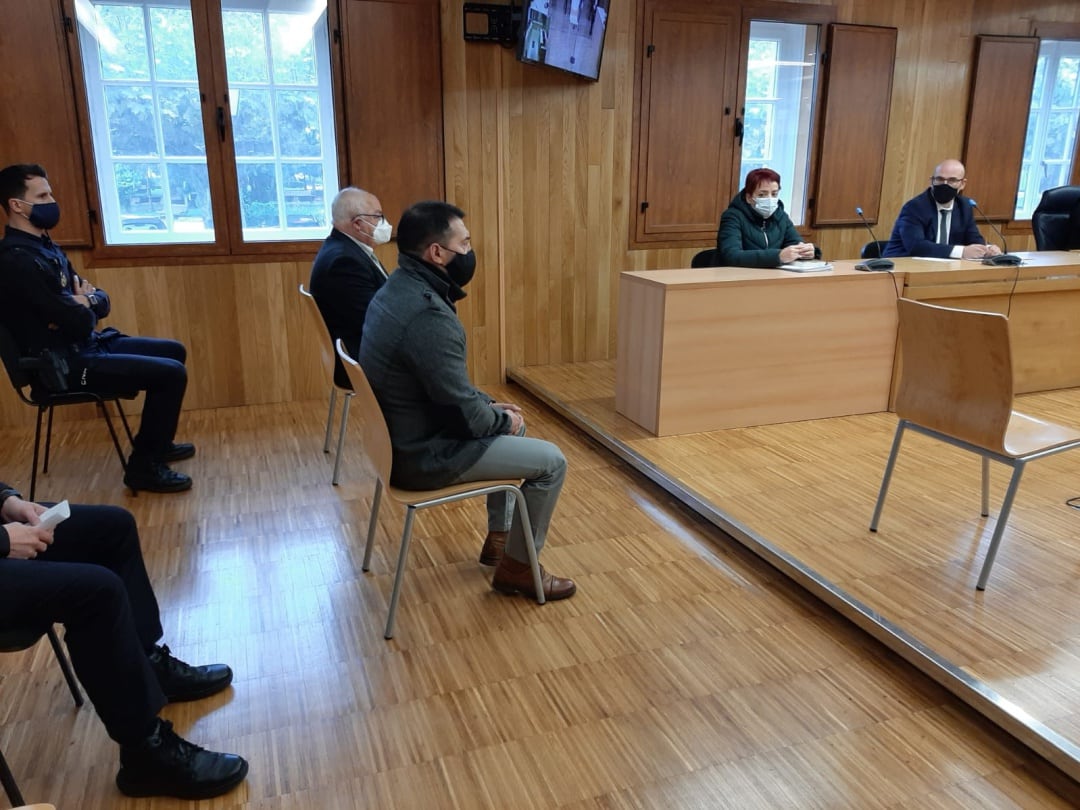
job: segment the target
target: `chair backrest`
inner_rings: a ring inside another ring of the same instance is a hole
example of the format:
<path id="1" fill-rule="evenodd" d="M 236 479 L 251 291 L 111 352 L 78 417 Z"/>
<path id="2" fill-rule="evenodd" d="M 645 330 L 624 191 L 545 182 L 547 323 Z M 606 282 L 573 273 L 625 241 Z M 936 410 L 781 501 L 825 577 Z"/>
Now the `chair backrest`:
<path id="1" fill-rule="evenodd" d="M 882 258 L 884 250 L 888 244 L 888 241 L 879 240 L 866 243 L 862 248 L 860 254 L 860 258 L 866 259 L 873 258 Z"/>
<path id="2" fill-rule="evenodd" d="M 1004 437 L 1012 411 L 1013 383 L 1007 318 L 1000 314 L 947 308 L 901 298 L 898 302 L 901 358 L 901 376 L 895 404 L 896 415 L 920 425 L 989 450 L 1004 452 Z"/>
<path id="3" fill-rule="evenodd" d="M 21 367 L 20 362 L 22 358 L 21 351 L 13 335 L 5 325 L 0 324 L 0 358 L 11 382 L 18 392 L 31 384 L 33 379 L 29 371 Z"/>
<path id="4" fill-rule="evenodd" d="M 336 351 L 345 369 L 354 392 L 353 409 L 359 408 L 362 422 L 363 447 L 385 489 L 389 491 L 393 452 L 389 431 L 380 406 L 363 370 L 357 361 L 350 356 L 339 338 L 335 344 Z"/>
<path id="5" fill-rule="evenodd" d="M 707 249 L 699 252 L 694 256 L 691 262 L 691 268 L 696 268 L 713 267 L 718 266 L 717 249 Z"/>
<path id="6" fill-rule="evenodd" d="M 308 303 L 304 304 L 309 314 L 309 323 L 321 337 L 318 343 L 320 350 L 320 359 L 327 375 L 337 382 L 335 378 L 335 359 L 333 343 L 318 305 L 310 291 L 305 288 L 304 283 L 299 283 L 299 293 Z"/>
<path id="7" fill-rule="evenodd" d="M 1080 202 L 1080 186 L 1062 186 L 1045 190 L 1032 216 L 1032 228 L 1038 250 L 1064 250 L 1079 246 L 1071 244 L 1070 235 L 1070 215 Z"/>

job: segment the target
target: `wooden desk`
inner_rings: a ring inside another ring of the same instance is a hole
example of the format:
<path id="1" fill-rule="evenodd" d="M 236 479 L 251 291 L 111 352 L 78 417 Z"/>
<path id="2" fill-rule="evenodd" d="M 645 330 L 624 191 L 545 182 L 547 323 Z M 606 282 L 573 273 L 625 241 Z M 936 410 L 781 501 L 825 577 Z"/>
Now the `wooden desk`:
<path id="1" fill-rule="evenodd" d="M 718 268 L 627 272 L 621 273 L 616 374 L 616 410 L 659 436 L 881 411 L 888 408 L 897 321 L 895 298 L 902 279 L 888 274 L 854 271 L 854 261 L 834 262 L 834 271 L 802 274 L 768 269 Z"/>
<path id="2" fill-rule="evenodd" d="M 944 262 L 905 258 L 895 260 L 895 272 L 904 274 L 904 297 L 952 307 L 1009 314 L 1015 391 L 1023 393 L 1080 386 L 1080 252 L 1047 251 L 1018 253 L 1025 261 L 1020 267 L 993 267 L 962 260 Z"/>

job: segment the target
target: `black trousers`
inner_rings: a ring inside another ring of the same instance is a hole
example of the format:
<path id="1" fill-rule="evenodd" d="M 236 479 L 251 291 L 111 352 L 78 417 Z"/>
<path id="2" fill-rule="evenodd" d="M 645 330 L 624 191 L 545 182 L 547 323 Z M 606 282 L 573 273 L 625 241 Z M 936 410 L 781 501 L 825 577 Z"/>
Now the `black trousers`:
<path id="1" fill-rule="evenodd" d="M 157 456 L 167 450 L 175 436 L 187 383 L 186 349 L 182 343 L 166 339 L 137 337 L 115 334 L 98 338 L 94 349 L 73 358 L 68 382 L 72 391 L 86 390 L 103 393 L 137 390 L 146 392 L 140 428 L 134 438 L 132 456 L 141 458 Z"/>
<path id="2" fill-rule="evenodd" d="M 158 604 L 147 575 L 134 517 L 123 508 L 108 506 L 71 506 L 71 517 L 56 527 L 52 546 L 33 560 L 0 559 L 0 630 L 62 623 L 73 667 L 111 738 L 122 744 L 135 742 L 145 737 L 154 718 L 167 702 L 146 656 L 162 633 Z"/>

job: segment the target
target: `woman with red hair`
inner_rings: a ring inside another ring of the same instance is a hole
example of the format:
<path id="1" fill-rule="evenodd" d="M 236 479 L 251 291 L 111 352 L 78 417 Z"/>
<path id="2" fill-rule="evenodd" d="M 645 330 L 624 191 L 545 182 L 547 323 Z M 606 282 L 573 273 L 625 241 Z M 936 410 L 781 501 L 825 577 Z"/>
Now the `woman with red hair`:
<path id="1" fill-rule="evenodd" d="M 779 200 L 780 175 L 770 168 L 757 168 L 748 173 L 744 187 L 734 198 L 721 216 L 717 239 L 717 257 L 719 266 L 735 266 L 772 268 L 801 259 L 814 259 L 816 251 L 814 244 L 803 242 Z"/>

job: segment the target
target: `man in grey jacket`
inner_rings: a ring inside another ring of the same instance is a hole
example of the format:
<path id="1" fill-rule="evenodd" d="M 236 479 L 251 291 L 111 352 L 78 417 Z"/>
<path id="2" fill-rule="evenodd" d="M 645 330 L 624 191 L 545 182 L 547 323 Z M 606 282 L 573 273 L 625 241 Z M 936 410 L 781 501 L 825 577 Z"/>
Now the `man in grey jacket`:
<path id="1" fill-rule="evenodd" d="M 359 358 L 387 421 L 393 447 L 393 485 L 408 489 L 430 489 L 474 480 L 521 478 L 538 552 L 541 548 L 565 477 L 566 461 L 558 447 L 547 441 L 524 437 L 524 419 L 517 405 L 496 402 L 472 385 L 466 366 L 466 335 L 455 308 L 475 270 L 475 257 L 462 210 L 445 202 L 419 202 L 404 212 L 398 225 L 399 267 L 372 299 L 365 319 Z M 498 592 L 536 597 L 520 518 L 516 513 L 507 528 L 505 494 L 488 498 L 489 534 L 480 561 L 497 563 L 492 585 Z M 545 596 L 549 601 L 571 597 L 577 589 L 573 581 L 541 571 Z M 510 529 L 502 554 L 498 541 Z"/>

